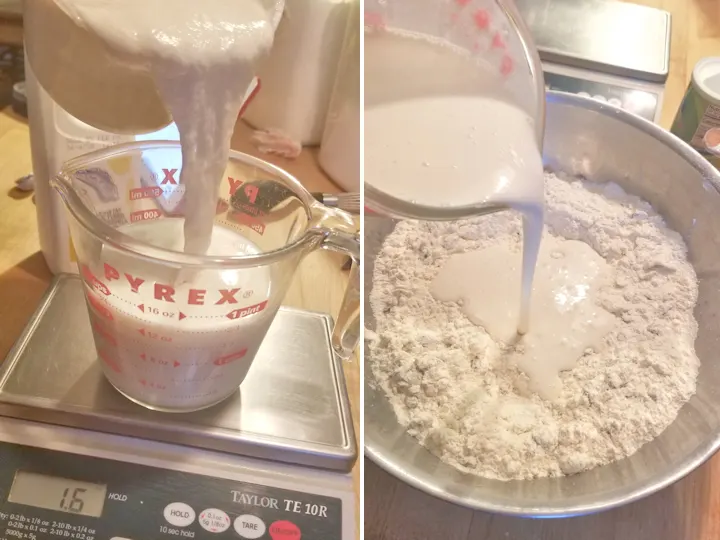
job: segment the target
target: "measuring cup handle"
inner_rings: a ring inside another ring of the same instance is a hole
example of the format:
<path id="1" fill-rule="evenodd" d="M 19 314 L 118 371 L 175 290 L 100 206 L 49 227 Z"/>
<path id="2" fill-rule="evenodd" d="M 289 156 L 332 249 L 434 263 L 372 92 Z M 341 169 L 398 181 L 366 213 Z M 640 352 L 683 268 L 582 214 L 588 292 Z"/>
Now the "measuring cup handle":
<path id="1" fill-rule="evenodd" d="M 319 247 L 348 254 L 353 260 L 348 283 L 333 331 L 331 340 L 334 352 L 344 360 L 350 359 L 357 347 L 360 337 L 360 236 L 352 217 L 344 211 L 329 208 L 318 203 L 312 208 L 317 221 L 317 229 L 323 233 L 323 238 Z"/>
<path id="2" fill-rule="evenodd" d="M 360 267 L 359 260 L 353 259 L 349 279 L 339 313 L 335 323 L 331 340 L 332 346 L 335 352 L 344 360 L 350 359 L 357 347 L 360 337 Z"/>

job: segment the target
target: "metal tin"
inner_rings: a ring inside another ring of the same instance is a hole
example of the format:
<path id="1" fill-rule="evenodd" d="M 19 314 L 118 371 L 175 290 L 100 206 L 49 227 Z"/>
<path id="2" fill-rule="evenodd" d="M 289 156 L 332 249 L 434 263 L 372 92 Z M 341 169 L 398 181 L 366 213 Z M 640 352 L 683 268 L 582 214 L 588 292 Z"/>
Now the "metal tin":
<path id="1" fill-rule="evenodd" d="M 518 8 L 530 29 L 535 44 L 543 61 L 592 70 L 598 72 L 656 83 L 665 83 L 669 72 L 671 33 L 671 16 L 669 12 L 632 3 L 609 0 L 514 0 Z"/>
<path id="2" fill-rule="evenodd" d="M 189 414 L 170 414 L 147 410 L 120 395 L 105 379 L 98 364 L 80 278 L 62 273 L 55 281 L 30 322 L 5 361 L 0 372 L 0 415 L 29 420 L 198 447 L 251 457 L 348 472 L 358 456 L 341 361 L 331 349 L 331 319 L 328 315 L 286 308 L 279 311 L 254 361 L 248 376 L 236 394 L 215 407 Z"/>
<path id="3" fill-rule="evenodd" d="M 671 132 L 688 143 L 716 167 L 720 168 L 720 57 L 711 57 L 700 60 L 695 66 L 689 86 L 672 125 Z"/>

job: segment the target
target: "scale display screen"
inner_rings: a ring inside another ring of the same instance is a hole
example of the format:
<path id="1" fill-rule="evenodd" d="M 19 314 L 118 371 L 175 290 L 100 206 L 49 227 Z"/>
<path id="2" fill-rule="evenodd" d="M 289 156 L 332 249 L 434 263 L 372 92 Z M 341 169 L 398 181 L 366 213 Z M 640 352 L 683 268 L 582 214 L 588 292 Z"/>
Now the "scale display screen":
<path id="1" fill-rule="evenodd" d="M 17 471 L 8 498 L 8 502 L 93 517 L 100 517 L 102 514 L 108 486 L 44 475 L 25 471 Z"/>

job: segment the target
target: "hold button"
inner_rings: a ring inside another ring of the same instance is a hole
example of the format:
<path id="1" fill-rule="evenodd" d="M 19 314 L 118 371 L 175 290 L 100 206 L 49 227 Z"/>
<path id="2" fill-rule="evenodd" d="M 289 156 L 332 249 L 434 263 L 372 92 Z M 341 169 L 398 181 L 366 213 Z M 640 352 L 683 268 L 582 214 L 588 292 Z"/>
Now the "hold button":
<path id="1" fill-rule="evenodd" d="M 175 502 L 166 506 L 163 513 L 165 520 L 170 524 L 179 527 L 186 527 L 194 522 L 196 514 L 192 507 L 182 502 Z"/>

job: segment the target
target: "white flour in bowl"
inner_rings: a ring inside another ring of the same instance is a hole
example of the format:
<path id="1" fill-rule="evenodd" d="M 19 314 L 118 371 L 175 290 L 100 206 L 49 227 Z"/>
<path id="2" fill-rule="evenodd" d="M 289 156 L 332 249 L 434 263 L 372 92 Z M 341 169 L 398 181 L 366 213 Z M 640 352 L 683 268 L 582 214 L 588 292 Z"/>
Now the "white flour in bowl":
<path id="1" fill-rule="evenodd" d="M 694 394 L 699 363 L 693 347 L 698 327 L 693 315 L 698 293 L 697 276 L 687 259 L 686 247 L 679 234 L 667 228 L 661 217 L 645 202 L 615 186 L 565 180 L 546 173 L 546 228 L 555 237 L 584 241 L 608 262 L 611 276 L 597 294 L 599 304 L 617 319 L 599 352 L 587 350 L 573 370 L 563 372 L 561 397 L 547 402 L 530 391 L 524 373 L 502 359 L 501 345 L 467 318 L 457 303 L 436 301 L 430 293 L 430 284 L 449 256 L 503 243 L 521 249 L 521 219 L 509 211 L 465 222 L 401 222 L 386 239 L 375 263 L 371 301 L 377 332 L 366 332 L 370 350 L 369 362 L 376 382 L 384 389 L 401 423 L 428 449 L 455 467 L 485 477 L 508 480 L 573 474 L 629 456 L 660 433 L 673 421 L 682 405 Z"/>

